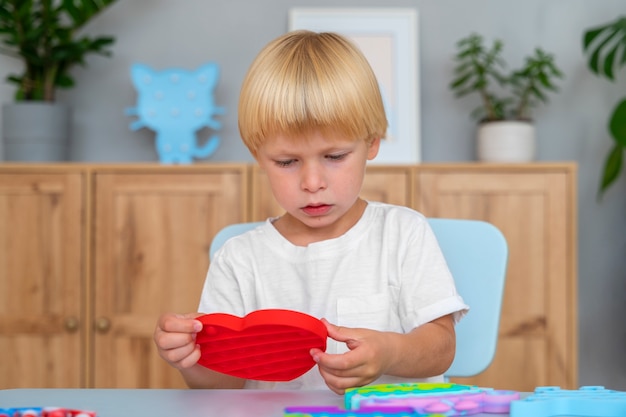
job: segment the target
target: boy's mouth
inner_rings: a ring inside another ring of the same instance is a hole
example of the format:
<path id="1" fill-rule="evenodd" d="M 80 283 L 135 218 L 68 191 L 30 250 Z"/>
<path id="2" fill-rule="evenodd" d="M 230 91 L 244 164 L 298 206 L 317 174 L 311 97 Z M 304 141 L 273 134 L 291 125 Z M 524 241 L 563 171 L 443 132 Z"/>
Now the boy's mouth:
<path id="1" fill-rule="evenodd" d="M 328 213 L 330 210 L 332 206 L 327 204 L 315 204 L 313 205 L 309 205 L 302 208 L 302 211 L 306 214 L 310 216 L 320 216 Z"/>

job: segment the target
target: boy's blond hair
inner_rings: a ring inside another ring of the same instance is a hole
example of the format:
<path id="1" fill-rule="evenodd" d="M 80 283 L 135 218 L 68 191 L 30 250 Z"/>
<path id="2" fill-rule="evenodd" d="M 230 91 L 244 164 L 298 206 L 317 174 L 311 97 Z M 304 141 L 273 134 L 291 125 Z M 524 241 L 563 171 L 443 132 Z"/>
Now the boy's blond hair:
<path id="1" fill-rule="evenodd" d="M 242 85 L 238 110 L 239 128 L 242 139 L 253 155 L 269 136 L 279 134 L 296 137 L 318 130 L 328 133 L 340 134 L 345 138 L 361 139 L 369 143 L 376 138 L 384 138 L 388 126 L 378 82 L 367 60 L 358 48 L 343 36 L 333 33 L 318 33 L 302 30 L 290 32 L 269 43 L 259 54 L 250 67 Z"/>

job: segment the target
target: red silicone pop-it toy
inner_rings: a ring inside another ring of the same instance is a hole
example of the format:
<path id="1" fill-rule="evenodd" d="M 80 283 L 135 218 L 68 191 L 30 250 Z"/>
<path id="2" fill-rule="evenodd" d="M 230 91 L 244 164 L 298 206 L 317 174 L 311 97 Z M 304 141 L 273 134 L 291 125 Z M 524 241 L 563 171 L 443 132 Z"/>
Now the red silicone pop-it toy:
<path id="1" fill-rule="evenodd" d="M 198 333 L 196 341 L 201 346 L 201 357 L 198 363 L 208 368 L 222 373 L 247 379 L 266 381 L 289 381 L 307 372 L 315 364 L 309 352 L 313 348 L 326 349 L 327 329 L 320 320 L 303 313 L 289 310 L 268 309 L 255 311 L 242 318 L 233 315 L 221 313 L 207 314 L 198 318 L 203 324 L 203 329 Z"/>

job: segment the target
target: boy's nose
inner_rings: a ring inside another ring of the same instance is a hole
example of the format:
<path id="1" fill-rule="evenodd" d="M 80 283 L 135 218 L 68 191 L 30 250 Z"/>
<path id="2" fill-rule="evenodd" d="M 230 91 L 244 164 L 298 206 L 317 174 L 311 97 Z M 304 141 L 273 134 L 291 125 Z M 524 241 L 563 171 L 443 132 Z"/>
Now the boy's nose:
<path id="1" fill-rule="evenodd" d="M 320 190 L 326 188 L 326 183 L 322 168 L 314 164 L 307 164 L 303 167 L 301 181 L 301 186 L 303 190 L 311 192 L 315 192 Z"/>

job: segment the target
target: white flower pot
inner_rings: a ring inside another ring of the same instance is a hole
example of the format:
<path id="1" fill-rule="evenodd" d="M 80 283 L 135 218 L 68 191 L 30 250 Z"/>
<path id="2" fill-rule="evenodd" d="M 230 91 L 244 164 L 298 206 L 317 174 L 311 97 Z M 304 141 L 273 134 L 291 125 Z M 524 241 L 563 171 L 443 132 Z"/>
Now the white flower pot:
<path id="1" fill-rule="evenodd" d="M 529 162 L 535 160 L 535 128 L 533 123 L 522 121 L 497 121 L 495 122 L 482 123 L 478 126 L 477 135 L 477 160 L 487 162 Z"/>

